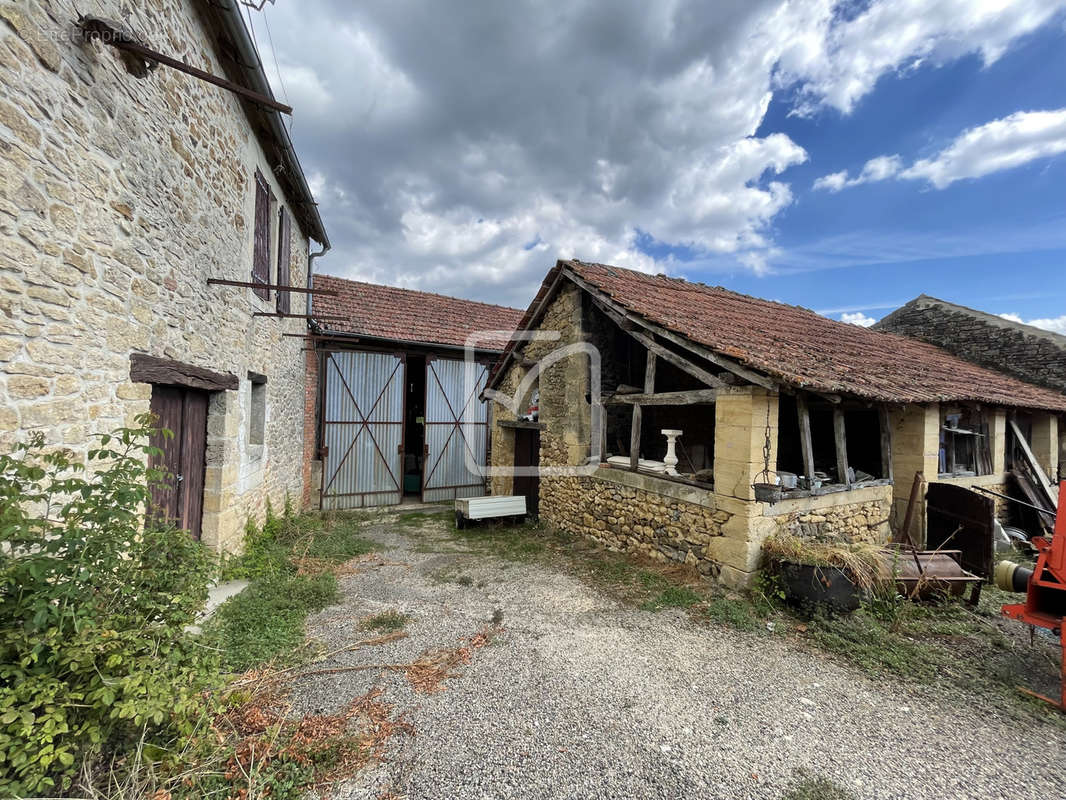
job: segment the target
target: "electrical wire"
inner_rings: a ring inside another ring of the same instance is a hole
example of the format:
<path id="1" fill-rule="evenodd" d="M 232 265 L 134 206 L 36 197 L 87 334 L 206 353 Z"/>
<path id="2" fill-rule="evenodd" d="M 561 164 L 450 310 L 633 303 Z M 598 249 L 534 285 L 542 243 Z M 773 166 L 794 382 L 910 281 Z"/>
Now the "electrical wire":
<path id="1" fill-rule="evenodd" d="M 286 104 L 291 106 L 287 93 L 287 89 L 283 77 L 278 60 L 275 46 L 272 37 L 268 16 L 264 10 L 262 16 L 266 30 L 273 60 L 278 78 L 281 90 Z M 288 127 L 291 135 L 294 120 L 294 115 L 290 115 Z"/>
<path id="2" fill-rule="evenodd" d="M 248 27 L 261 67 L 263 67 L 261 52 L 257 39 L 251 13 L 254 9 L 262 12 L 262 18 L 266 29 L 272 57 L 283 97 L 287 105 L 290 105 L 285 84 L 282 76 L 267 17 L 264 7 L 267 1 L 273 5 L 274 0 L 264 0 L 258 4 L 240 0 L 241 4 L 245 7 L 248 20 Z M 288 123 L 288 130 L 291 135 L 293 121 L 291 114 Z"/>

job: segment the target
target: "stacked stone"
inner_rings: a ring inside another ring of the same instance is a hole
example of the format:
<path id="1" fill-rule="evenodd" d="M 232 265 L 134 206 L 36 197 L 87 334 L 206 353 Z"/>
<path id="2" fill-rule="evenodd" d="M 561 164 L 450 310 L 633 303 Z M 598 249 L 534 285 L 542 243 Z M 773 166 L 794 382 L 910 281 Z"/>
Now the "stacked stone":
<path id="1" fill-rule="evenodd" d="M 799 533 L 809 536 L 822 536 L 843 538 L 849 541 L 879 543 L 884 541 L 891 505 L 888 499 L 815 510 L 794 516 L 778 517 L 779 522 L 786 526 L 793 524 L 797 526 Z"/>
<path id="2" fill-rule="evenodd" d="M 721 526 L 733 516 L 727 512 L 674 499 L 670 497 L 589 477 L 561 477 L 541 480 L 543 516 L 547 522 L 560 528 L 592 539 L 610 550 L 639 554 L 659 561 L 673 561 L 697 567 L 705 574 L 711 574 L 717 565 L 710 557 L 709 547 L 714 539 L 723 535 Z"/>

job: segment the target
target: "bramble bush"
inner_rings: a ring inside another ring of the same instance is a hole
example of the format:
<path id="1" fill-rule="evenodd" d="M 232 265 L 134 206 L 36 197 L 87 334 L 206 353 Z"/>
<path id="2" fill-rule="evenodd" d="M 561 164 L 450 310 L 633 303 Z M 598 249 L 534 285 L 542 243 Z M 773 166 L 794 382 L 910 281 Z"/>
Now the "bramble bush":
<path id="1" fill-rule="evenodd" d="M 160 452 L 149 444 L 151 419 L 139 416 L 137 426 L 100 436 L 85 465 L 75 461 L 69 452 L 45 448 L 40 434 L 0 457 L 0 796 L 54 794 L 68 789 L 82 763 L 131 750 L 142 740 L 162 753 L 186 740 L 206 711 L 207 691 L 218 678 L 217 655 L 183 631 L 203 606 L 214 564 L 211 556 L 185 532 L 145 521 L 153 486 L 167 476 L 147 466 L 149 457 Z"/>

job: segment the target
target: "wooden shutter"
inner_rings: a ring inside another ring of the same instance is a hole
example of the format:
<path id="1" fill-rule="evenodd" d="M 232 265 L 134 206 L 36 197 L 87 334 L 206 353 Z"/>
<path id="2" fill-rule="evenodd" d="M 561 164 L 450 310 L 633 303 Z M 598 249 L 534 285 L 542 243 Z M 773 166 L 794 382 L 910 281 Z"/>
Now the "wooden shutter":
<path id="1" fill-rule="evenodd" d="M 254 228 L 254 240 L 252 274 L 252 282 L 270 285 L 270 219 L 271 191 L 262 173 L 257 168 L 255 176 L 256 190 Z M 270 289 L 256 289 L 252 290 L 262 299 L 269 300 Z"/>
<path id="2" fill-rule="evenodd" d="M 289 286 L 291 277 L 290 272 L 290 250 L 291 228 L 290 218 L 286 208 L 282 206 L 279 212 L 279 235 L 277 281 L 279 286 Z M 281 313 L 290 313 L 290 292 L 279 290 L 277 294 L 277 311 Z"/>

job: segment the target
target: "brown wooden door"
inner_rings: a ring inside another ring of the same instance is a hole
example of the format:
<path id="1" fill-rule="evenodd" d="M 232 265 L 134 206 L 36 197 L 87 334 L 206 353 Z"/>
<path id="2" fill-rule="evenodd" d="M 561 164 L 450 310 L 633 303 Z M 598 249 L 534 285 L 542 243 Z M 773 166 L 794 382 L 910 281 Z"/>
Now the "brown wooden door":
<path id="1" fill-rule="evenodd" d="M 538 467 L 539 462 L 540 431 L 535 429 L 520 429 L 515 429 L 515 467 Z M 525 496 L 527 512 L 530 516 L 537 516 L 539 509 L 539 475 L 516 475 L 513 479 L 513 494 Z"/>
<path id="2" fill-rule="evenodd" d="M 155 426 L 173 431 L 173 437 L 155 436 L 152 443 L 163 451 L 161 456 L 152 457 L 150 465 L 162 469 L 169 473 L 168 481 L 153 492 L 155 515 L 189 531 L 198 541 L 201 533 L 206 446 L 206 430 L 208 399 L 208 392 L 178 387 L 157 385 L 152 387 L 151 412 L 159 418 Z"/>

